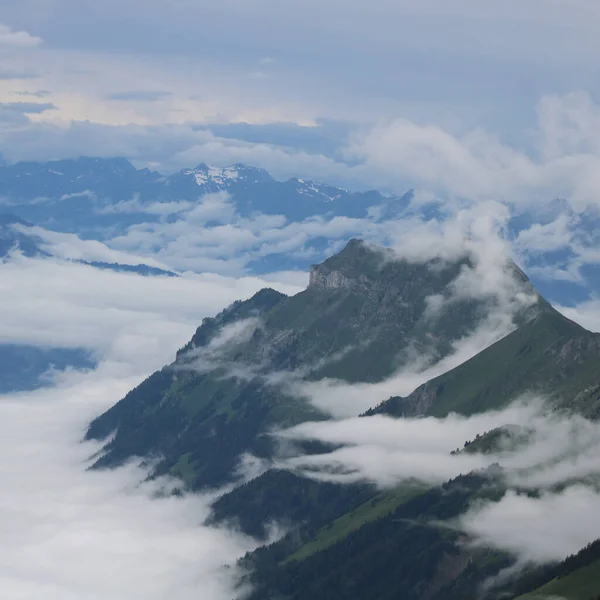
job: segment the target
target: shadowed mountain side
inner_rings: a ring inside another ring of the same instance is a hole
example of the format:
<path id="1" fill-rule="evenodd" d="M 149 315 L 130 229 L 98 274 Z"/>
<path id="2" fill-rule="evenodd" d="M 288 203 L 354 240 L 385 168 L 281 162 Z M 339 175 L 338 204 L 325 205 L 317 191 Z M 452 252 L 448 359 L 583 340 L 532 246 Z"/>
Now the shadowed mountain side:
<path id="1" fill-rule="evenodd" d="M 485 579 L 513 563 L 509 556 L 467 546 L 467 537 L 443 523 L 461 514 L 475 499 L 499 499 L 504 492 L 490 485 L 485 472 L 478 474 L 463 475 L 445 484 L 419 494 L 406 495 L 390 513 L 384 513 L 329 545 L 303 552 L 302 536 L 289 537 L 249 554 L 241 561 L 243 566 L 253 570 L 249 578 L 255 588 L 249 597 L 253 600 L 309 600 L 369 600 L 373 598 L 384 600 L 445 600 L 476 597 L 477 589 Z"/>
<path id="2" fill-rule="evenodd" d="M 359 506 L 376 494 L 372 486 L 363 484 L 358 485 L 345 485 L 315 481 L 286 471 L 272 469 L 218 499 L 213 505 L 213 510 L 210 522 L 217 523 L 228 521 L 235 523 L 244 533 L 259 538 L 265 538 L 268 533 L 268 526 L 273 523 L 282 524 L 295 528 L 299 523 L 310 522 L 310 530 L 313 534 L 318 527 L 325 524 L 351 509 Z M 308 538 L 308 532 L 304 531 L 302 535 Z"/>

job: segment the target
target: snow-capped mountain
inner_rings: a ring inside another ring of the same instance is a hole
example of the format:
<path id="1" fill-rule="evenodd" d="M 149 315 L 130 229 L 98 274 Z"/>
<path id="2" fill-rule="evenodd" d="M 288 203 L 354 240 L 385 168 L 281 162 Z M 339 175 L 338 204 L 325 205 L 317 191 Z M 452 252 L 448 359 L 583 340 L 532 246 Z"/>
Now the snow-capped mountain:
<path id="1" fill-rule="evenodd" d="M 168 175 L 147 169 L 137 169 L 125 158 L 83 158 L 40 163 L 0 164 L 0 211 L 53 231 L 76 234 L 79 238 L 102 241 L 110 247 L 157 260 L 169 269 L 222 272 L 235 270 L 258 274 L 284 270 L 307 270 L 311 264 L 336 251 L 353 236 L 385 244 L 390 221 L 407 217 L 442 220 L 446 218 L 437 204 L 412 205 L 412 190 L 400 195 L 387 196 L 377 191 L 356 192 L 312 180 L 297 178 L 279 182 L 263 169 L 242 164 L 220 167 L 203 164 Z M 508 233 L 540 290 L 553 300 L 565 303 L 581 301 L 600 292 L 588 282 L 598 281 L 598 264 L 591 251 L 600 241 L 600 219 L 598 214 L 575 215 L 564 201 L 549 202 L 546 212 L 515 214 L 508 224 Z M 560 247 L 537 246 L 519 235 L 533 226 L 547 228 L 547 234 L 570 235 L 579 247 L 566 243 Z"/>
<path id="2" fill-rule="evenodd" d="M 259 168 L 249 167 L 239 163 L 228 167 L 218 167 L 201 164 L 195 168 L 182 170 L 178 175 L 182 178 L 192 177 L 197 186 L 207 193 L 220 191 L 228 189 L 233 186 L 246 185 L 245 186 L 262 183 L 269 183 L 275 181 L 268 172 Z M 170 185 L 176 178 L 176 176 L 168 179 Z"/>
<path id="3" fill-rule="evenodd" d="M 224 167 L 218 167 L 202 164 L 168 176 L 146 169 L 137 169 L 126 159 L 79 158 L 45 163 L 22 163 L 0 166 L 0 201 L 10 208 L 10 212 L 39 224 L 49 224 L 64 230 L 79 231 L 83 228 L 107 225 L 106 221 L 119 221 L 110 225 L 116 225 L 133 219 L 102 219 L 99 209 L 134 200 L 139 204 L 139 212 L 143 213 L 149 204 L 182 201 L 195 202 L 208 193 L 229 192 L 240 214 L 260 212 L 283 215 L 291 219 L 302 218 L 319 214 L 363 217 L 372 205 L 396 206 L 402 204 L 403 198 L 386 196 L 375 191 L 358 193 L 311 181 L 292 179 L 284 182 L 276 181 L 266 170 L 240 164 Z"/>

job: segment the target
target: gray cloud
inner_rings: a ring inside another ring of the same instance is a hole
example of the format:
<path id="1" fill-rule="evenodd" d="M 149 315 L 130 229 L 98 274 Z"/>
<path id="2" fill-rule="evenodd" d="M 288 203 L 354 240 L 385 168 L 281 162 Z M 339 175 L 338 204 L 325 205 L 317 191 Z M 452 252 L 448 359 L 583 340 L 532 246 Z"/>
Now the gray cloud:
<path id="1" fill-rule="evenodd" d="M 149 4 L 149 10 L 140 13 L 133 0 L 111 0 L 100 9 L 91 0 L 62 2 L 52 0 L 36 17 L 40 31 L 51 43 L 78 48 L 106 48 L 106 30 L 112 26 L 114 47 L 120 50 L 165 51 L 168 44 L 174 53 L 202 53 L 210 47 L 244 56 L 251 50 L 252 63 L 267 55 L 282 60 L 295 51 L 320 53 L 325 46 L 333 50 L 339 45 L 339 55 L 355 46 L 370 53 L 405 49 L 415 44 L 418 51 L 430 47 L 435 52 L 452 47 L 455 54 L 465 56 L 471 53 L 503 58 L 528 55 L 525 49 L 533 49 L 535 59 L 541 60 L 548 51 L 552 58 L 563 53 L 569 57 L 581 55 L 567 42 L 579 37 L 595 48 L 592 24 L 598 16 L 597 9 L 584 0 L 578 0 L 567 9 L 556 3 L 550 6 L 542 0 L 535 0 L 524 5 L 512 0 L 500 8 L 482 7 L 471 0 L 460 0 L 450 8 L 440 0 L 431 0 L 418 7 L 407 1 L 378 0 L 368 7 L 358 0 L 344 4 L 336 0 L 303 3 L 297 0 L 287 4 L 285 10 L 262 1 L 244 2 L 230 0 L 215 6 L 205 1 L 193 3 L 188 0 L 177 0 L 168 15 L 160 10 L 161 4 L 155 0 Z M 29 0 L 7 9 L 7 17 L 14 22 L 29 22 L 34 0 Z M 227 48 L 216 32 L 225 21 L 237 41 L 236 48 Z M 508 31 L 513 34 L 515 48 L 497 44 Z M 205 29 L 203 39 L 199 41 L 195 27 L 201 18 Z M 562 53 L 551 44 L 553 33 L 562 43 L 556 42 Z M 143 35 L 149 28 L 154 32 L 150 39 Z M 308 46 L 304 43 L 308 36 L 314 42 Z M 85 16 L 94 15 L 93 26 Z M 571 26 L 565 30 L 560 26 L 566 22 Z M 443 28 L 449 21 L 454 26 Z M 532 39 L 541 47 L 536 49 Z M 65 15 L 71 18 L 66 24 Z"/>
<path id="2" fill-rule="evenodd" d="M 130 101 L 153 102 L 163 100 L 171 95 L 172 92 L 156 90 L 130 90 L 128 91 L 115 92 L 107 95 L 107 99 L 119 101 Z"/>
<path id="3" fill-rule="evenodd" d="M 71 374 L 62 378 L 58 387 L 34 393 L 0 397 L 1 448 L 4 458 L 0 472 L 5 485 L 0 529 L 4 543 L 0 552 L 0 586 L 5 594 L 25 600 L 36 600 L 42 597 L 51 600 L 126 600 L 189 600 L 199 597 L 228 600 L 234 595 L 235 569 L 223 569 L 257 544 L 228 530 L 205 527 L 202 523 L 208 515 L 211 498 L 198 495 L 156 498 L 157 491 L 172 489 L 175 482 L 165 480 L 140 484 L 147 472 L 133 464 L 120 469 L 101 472 L 85 472 L 89 457 L 100 449 L 98 444 L 80 444 L 81 434 L 89 420 L 125 394 L 139 379 L 134 362 L 132 366 L 124 362 L 116 369 L 106 362 L 95 372 L 87 375 Z"/>
<path id="4" fill-rule="evenodd" d="M 217 164 L 247 163 L 267 168 L 277 177 L 300 176 L 329 181 L 348 187 L 363 189 L 371 187 L 401 193 L 411 186 L 442 200 L 456 204 L 481 201 L 498 200 L 519 208 L 538 207 L 556 195 L 565 198 L 572 209 L 580 213 L 589 205 L 598 206 L 600 150 L 597 141 L 600 128 L 600 111 L 587 93 L 545 97 L 538 106 L 539 119 L 536 135 L 537 143 L 532 154 L 517 146 L 505 143 L 491 133 L 478 129 L 462 133 L 405 119 L 396 119 L 356 131 L 347 145 L 340 147 L 334 158 L 273 144 L 220 137 L 194 126 L 182 125 L 145 126 L 137 125 L 108 126 L 85 122 L 74 122 L 68 127 L 56 127 L 46 123 L 34 123 L 28 128 L 5 128 L 2 150 L 10 160 L 55 158 L 82 155 L 92 144 L 96 154 L 103 156 L 125 155 L 141 163 L 152 163 L 167 171 L 202 162 Z"/>
<path id="5" fill-rule="evenodd" d="M 594 488 L 581 485 L 574 485 L 556 493 L 547 492 L 537 499 L 510 490 L 499 503 L 489 503 L 473 509 L 461 519 L 462 528 L 478 540 L 480 544 L 510 552 L 524 561 L 541 562 L 550 562 L 562 560 L 571 554 L 575 554 L 586 545 L 600 537 L 600 521 L 597 510 L 600 494 Z"/>
<path id="6" fill-rule="evenodd" d="M 110 407 L 152 371 L 171 361 L 177 349 L 187 341 L 203 317 L 212 315 L 236 299 L 248 297 L 267 283 L 255 278 L 232 279 L 212 274 L 178 279 L 147 278 L 96 269 L 55 260 L 30 260 L 16 255 L 2 263 L 1 292 L 4 299 L 0 312 L 0 335 L 3 340 L 44 346 L 83 345 L 95 351 L 101 362 L 95 371 L 85 374 L 69 372 L 54 374 L 54 387 L 31 393 L 0 397 L 0 449 L 5 457 L 0 472 L 5 485 L 0 530 L 5 543 L 0 551 L 0 588 L 12 597 L 33 600 L 43 597 L 52 600 L 137 600 L 190 600 L 197 597 L 230 600 L 237 570 L 223 568 L 257 545 L 254 541 L 227 530 L 203 526 L 214 496 L 155 497 L 161 489 L 171 489 L 177 483 L 167 480 L 141 484 L 148 472 L 132 463 L 121 469 L 99 472 L 86 472 L 89 457 L 100 449 L 98 444 L 79 443 L 88 421 Z M 96 242 L 81 241 L 69 235 L 47 232 L 47 242 L 67 255 L 97 256 L 108 259 L 123 258 Z M 243 459 L 240 468 L 258 474 L 261 466 Z M 270 280 L 268 285 L 294 292 L 297 288 Z"/>
<path id="7" fill-rule="evenodd" d="M 15 30 L 4 24 L 0 23 L 0 47 L 4 46 L 13 47 L 35 47 L 40 45 L 43 41 L 40 37 L 34 36 L 26 31 L 20 30 Z"/>
<path id="8" fill-rule="evenodd" d="M 358 124 L 328 119 L 319 119 L 316 126 L 304 126 L 293 123 L 269 123 L 261 124 L 239 123 L 212 123 L 208 125 L 199 125 L 198 127 L 209 130 L 217 137 L 239 140 L 256 144 L 267 144 L 273 146 L 292 148 L 312 154 L 322 155 L 332 157 L 336 154 L 338 149 L 345 144 L 350 133 L 357 128 Z"/>
<path id="9" fill-rule="evenodd" d="M 143 372 L 162 367 L 189 338 L 203 317 L 214 314 L 237 299 L 249 297 L 263 287 L 275 287 L 286 293 L 301 291 L 297 285 L 279 284 L 276 279 L 263 280 L 255 277 L 231 278 L 213 274 L 189 275 L 178 278 L 155 278 L 95 269 L 88 266 L 54 260 L 15 258 L 11 261 L 3 263 L 1 288 L 4 300 L 0 309 L 0 335 L 6 343 L 20 343 L 44 346 L 84 347 L 117 362 L 124 360 L 128 364 L 135 360 Z M 157 338 L 160 333 L 165 351 L 157 360 Z M 74 248 L 71 252 L 85 252 L 85 247 Z"/>
<path id="10" fill-rule="evenodd" d="M 37 91 L 19 91 L 13 92 L 17 95 L 22 96 L 29 96 L 33 97 L 42 98 L 49 96 L 52 92 L 48 90 L 39 90 Z"/>
<path id="11" fill-rule="evenodd" d="M 13 80 L 30 79 L 38 77 L 35 72 L 28 70 L 21 70 L 2 68 L 0 66 L 0 80 Z"/>
<path id="12" fill-rule="evenodd" d="M 482 9 L 469 0 L 463 0 L 449 9 L 443 0 L 426 2 L 427 8 L 417 9 L 409 1 L 378 0 L 368 12 L 359 0 L 355 0 L 344 9 L 337 0 L 309 4 L 309 10 L 296 1 L 287 4 L 285 11 L 263 1 L 210 3 L 181 0 L 174 2 L 167 16 L 156 0 L 148 11 L 140 12 L 132 0 L 99 6 L 87 2 L 49 0 L 42 11 L 34 0 L 27 0 L 7 9 L 6 18 L 25 27 L 33 24 L 51 47 L 80 55 L 84 51 L 107 54 L 116 66 L 122 57 L 140 56 L 141 69 L 135 69 L 135 77 L 148 70 L 150 64 L 164 64 L 184 75 L 199 61 L 210 61 L 219 74 L 205 78 L 204 83 L 239 81 L 246 106 L 259 85 L 265 90 L 263 105 L 271 109 L 284 103 L 311 109 L 313 117 L 344 116 L 353 120 L 386 116 L 403 116 L 422 123 L 449 121 L 460 127 L 476 127 L 488 122 L 492 131 L 522 136 L 522 128 L 531 125 L 531 106 L 543 93 L 585 89 L 599 91 L 594 74 L 598 42 L 590 25 L 598 15 L 586 0 L 579 0 L 573 10 L 535 0 L 524 7 L 513 1 L 505 4 L 511 9 Z M 269 66 L 270 82 L 242 79 L 264 55 L 277 60 Z M 197 23 L 203 22 L 203 35 L 198 38 Z M 226 27 L 228 37 L 217 34 Z"/>
<path id="13" fill-rule="evenodd" d="M 0 109 L 4 109 L 6 110 L 24 114 L 39 114 L 49 110 L 54 110 L 58 107 L 52 103 L 24 102 L 0 102 Z"/>

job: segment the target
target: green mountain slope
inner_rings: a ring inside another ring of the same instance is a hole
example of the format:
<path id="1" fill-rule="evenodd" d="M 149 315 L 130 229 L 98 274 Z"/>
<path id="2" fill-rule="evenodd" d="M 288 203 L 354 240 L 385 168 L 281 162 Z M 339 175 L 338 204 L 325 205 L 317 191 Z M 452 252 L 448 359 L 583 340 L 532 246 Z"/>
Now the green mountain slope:
<path id="1" fill-rule="evenodd" d="M 577 411 L 591 418 L 600 417 L 600 372 L 598 368 L 600 353 L 600 334 L 591 333 L 554 310 L 548 310 L 456 368 L 426 383 L 406 398 L 393 397 L 366 413 L 400 416 L 431 415 L 441 417 L 453 412 L 470 414 L 503 407 L 525 392 L 541 393 L 553 400 L 556 405 Z"/>
<path id="2" fill-rule="evenodd" d="M 523 600 L 542 600 L 550 598 L 562 598 L 566 600 L 596 600 L 600 595 L 600 539 L 590 544 L 574 555 L 570 556 L 560 563 L 541 566 L 534 568 L 530 567 L 521 572 L 517 579 L 500 586 L 496 594 Z"/>
<path id="3" fill-rule="evenodd" d="M 279 382 L 336 378 L 350 382 L 379 382 L 413 359 L 415 354 L 436 361 L 453 352 L 453 344 L 475 329 L 493 307 L 491 300 L 463 298 L 444 303 L 444 311 L 435 319 L 430 318 L 431 298 L 449 298 L 454 280 L 471 265 L 468 258 L 452 263 L 433 261 L 424 265 L 398 260 L 386 252 L 353 239 L 341 253 L 312 268 L 309 288 L 291 298 L 268 289 L 243 302 L 238 302 L 211 319 L 205 319 L 188 344 L 178 352 L 174 363 L 154 374 L 89 426 L 88 438 L 101 439 L 114 433 L 96 467 L 111 467 L 133 456 L 159 457 L 155 473 L 177 474 L 193 489 L 234 480 L 236 466 L 244 452 L 268 459 L 279 453 L 324 453 L 332 448 L 307 441 L 294 447 L 278 447 L 271 428 L 329 418 Z M 493 477 L 495 466 L 487 472 L 466 474 L 430 490 L 413 484 L 382 492 L 369 485 L 340 485 L 309 480 L 283 470 L 271 469 L 219 498 L 213 506 L 212 523 L 235 522 L 242 531 L 267 539 L 272 522 L 283 524 L 289 532 L 281 540 L 252 552 L 243 559 L 254 600 L 462 600 L 481 597 L 482 584 L 516 561 L 508 555 L 476 546 L 456 527 L 456 518 L 479 500 L 496 501 L 503 497 L 506 488 Z M 546 393 L 557 406 L 597 418 L 600 410 L 600 338 L 568 320 L 540 299 L 516 315 L 517 329 L 470 360 L 418 388 L 406 398 L 393 397 L 365 414 L 444 416 L 453 411 L 470 414 L 504 406 L 525 392 Z M 573 590 L 591 573 L 592 560 L 560 575 L 540 568 L 516 586 L 490 595 L 489 599 L 529 593 L 570 577 Z M 499 429 L 478 437 L 464 452 L 488 452 L 502 436 L 513 435 L 517 442 L 528 432 Z M 536 294 L 523 273 L 509 265 L 522 290 Z"/>
<path id="4" fill-rule="evenodd" d="M 526 595 L 519 596 L 518 600 L 546 600 L 550 598 L 561 598 L 565 600 L 593 600 L 600 596 L 600 560 L 575 571 L 563 577 L 555 579 L 545 585 Z"/>
<path id="5" fill-rule="evenodd" d="M 502 498 L 505 490 L 501 487 L 489 489 L 473 485 L 466 495 L 445 493 L 440 495 L 433 515 L 429 499 L 439 494 L 439 487 L 415 497 L 401 489 L 386 491 L 317 528 L 302 527 L 293 539 L 290 535 L 279 543 L 248 557 L 247 561 L 256 566 L 256 600 L 295 598 L 328 599 L 412 598 L 449 600 L 481 597 L 480 584 L 514 562 L 508 555 L 488 550 L 468 551 L 467 539 L 452 527 L 431 527 L 431 519 L 447 520 L 461 513 L 482 494 L 493 500 Z M 385 413 L 397 416 L 420 414 L 445 415 L 452 411 L 470 414 L 504 406 L 517 396 L 529 391 L 543 392 L 553 400 L 556 406 L 597 418 L 600 393 L 600 336 L 587 331 L 552 309 L 548 309 L 466 363 L 422 386 L 407 398 L 393 398 L 367 414 Z M 582 566 L 567 575 L 545 570 L 546 578 L 535 578 L 535 588 L 569 598 L 589 600 L 593 594 L 596 563 Z M 466 445 L 466 452 L 488 452 L 502 437 L 511 436 L 517 445 L 527 437 L 527 429 L 508 428 L 491 431 Z M 489 591 L 485 598 L 510 598 L 511 588 Z M 436 530 L 427 532 L 427 550 L 414 530 L 417 526 Z M 413 526 L 407 530 L 397 526 L 402 523 Z M 391 563 L 385 562 L 388 552 L 393 557 Z M 421 574 L 416 580 L 408 572 Z M 374 562 L 373 556 L 380 556 L 380 562 Z"/>
<path id="6" fill-rule="evenodd" d="M 512 564 L 512 560 L 504 555 L 467 546 L 465 535 L 448 525 L 476 499 L 498 499 L 504 493 L 490 485 L 485 473 L 461 476 L 443 485 L 422 493 L 399 495 L 396 507 L 341 537 L 313 552 L 305 552 L 306 544 L 293 551 L 289 538 L 248 555 L 241 563 L 252 571 L 251 582 L 254 587 L 251 600 L 336 600 L 449 599 L 474 597 L 479 585 L 489 576 Z"/>
<path id="7" fill-rule="evenodd" d="M 232 520 L 243 532 L 258 538 L 267 537 L 269 525 L 274 522 L 291 526 L 303 523 L 309 525 L 301 534 L 301 539 L 310 539 L 321 525 L 324 525 L 353 508 L 359 506 L 376 493 L 373 487 L 368 485 L 345 485 L 314 481 L 283 470 L 271 469 L 262 475 L 238 487 L 218 499 L 212 506 L 211 523 L 220 523 Z"/>
<path id="8" fill-rule="evenodd" d="M 339 254 L 312 268 L 309 288 L 290 298 L 271 290 L 263 290 L 249 300 L 236 303 L 213 319 L 205 319 L 188 345 L 178 353 L 175 363 L 154 374 L 88 427 L 87 438 L 102 439 L 116 431 L 96 466 L 113 466 L 133 456 L 160 456 L 156 474 L 173 473 L 183 478 L 192 488 L 220 484 L 230 479 L 241 454 L 249 452 L 260 457 L 270 457 L 275 449 L 269 431 L 276 426 L 289 426 L 303 421 L 327 418 L 301 397 L 290 396 L 281 385 L 273 384 L 272 374 L 314 380 L 328 377 L 353 382 L 375 382 L 383 380 L 418 354 L 434 362 L 453 352 L 453 343 L 475 329 L 492 308 L 488 299 L 463 299 L 450 303 L 443 317 L 432 321 L 428 316 L 428 298 L 449 296 L 450 285 L 471 262 L 467 257 L 456 262 L 411 263 L 354 239 Z M 522 322 L 548 309 L 542 299 L 515 316 Z M 513 265 L 513 277 L 525 292 L 536 294 L 524 275 Z"/>

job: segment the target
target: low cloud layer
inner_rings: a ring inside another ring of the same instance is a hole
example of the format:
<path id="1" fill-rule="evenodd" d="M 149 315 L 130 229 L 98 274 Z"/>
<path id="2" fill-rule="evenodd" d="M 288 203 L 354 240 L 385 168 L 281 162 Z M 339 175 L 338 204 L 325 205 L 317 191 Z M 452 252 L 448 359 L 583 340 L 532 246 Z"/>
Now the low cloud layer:
<path id="1" fill-rule="evenodd" d="M 7 25 L 0 23 L 0 48 L 5 47 L 35 47 L 41 45 L 43 40 L 39 37 L 32 35 L 26 31 L 13 29 Z"/>
<path id="2" fill-rule="evenodd" d="M 499 503 L 489 503 L 473 509 L 459 520 L 465 531 L 475 537 L 480 544 L 510 552 L 516 555 L 524 561 L 541 562 L 549 562 L 563 560 L 567 555 L 575 554 L 585 546 L 600 537 L 600 520 L 597 508 L 600 501 L 600 494 L 596 489 L 582 485 L 575 485 L 557 493 L 546 492 L 536 499 L 510 490 Z"/>
<path id="3" fill-rule="evenodd" d="M 416 480 L 434 486 L 462 474 L 484 469 L 498 463 L 502 468 L 491 475 L 490 483 L 496 482 L 508 488 L 506 495 L 498 502 L 476 503 L 451 526 L 456 526 L 472 536 L 473 543 L 510 552 L 523 561 L 544 562 L 563 559 L 600 537 L 600 523 L 596 509 L 599 498 L 597 483 L 600 472 L 600 425 L 577 416 L 568 417 L 546 412 L 542 402 L 535 398 L 526 398 L 505 410 L 467 417 L 452 415 L 446 418 L 397 419 L 381 416 L 349 419 L 322 423 L 307 423 L 278 433 L 285 440 L 317 440 L 343 446 L 329 454 L 302 456 L 284 459 L 278 465 L 312 478 L 343 483 L 370 482 L 384 488 L 391 488 L 403 482 Z M 524 433 L 523 437 L 505 437 L 498 447 L 486 454 L 451 453 L 479 435 L 498 427 L 507 427 L 514 433 Z"/>
<path id="4" fill-rule="evenodd" d="M 201 524 L 209 512 L 210 498 L 199 496 L 156 498 L 162 482 L 138 485 L 145 478 L 145 471 L 132 465 L 114 471 L 86 472 L 89 457 L 100 449 L 99 444 L 79 443 L 89 419 L 110 406 L 136 384 L 136 378 L 125 377 L 104 363 L 95 373 L 86 375 L 70 374 L 58 387 L 27 394 L 0 397 L 0 444 L 3 460 L 0 469 L 3 485 L 0 531 L 3 541 L 0 557 L 0 587 L 7 597 L 29 600 L 44 598 L 50 600 L 191 600 L 199 597 L 228 600 L 234 595 L 235 570 L 224 568 L 256 545 L 253 541 L 228 531 L 209 528 Z"/>
<path id="5" fill-rule="evenodd" d="M 539 403 L 534 402 L 530 405 L 520 403 L 500 412 L 489 412 L 471 417 L 452 415 L 444 419 L 431 418 L 397 419 L 380 415 L 319 423 L 306 423 L 278 433 L 280 437 L 290 440 L 313 440 L 342 445 L 339 449 L 327 454 L 302 456 L 287 459 L 283 464 L 288 468 L 319 479 L 349 483 L 367 481 L 385 488 L 394 486 L 402 482 L 414 479 L 431 484 L 439 484 L 460 474 L 487 467 L 495 461 L 497 457 L 461 453 L 452 455 L 452 451 L 463 447 L 464 443 L 489 430 L 513 423 L 530 422 L 539 410 Z"/>
<path id="6" fill-rule="evenodd" d="M 29 259 L 16 256 L 13 261 L 1 264 L 2 276 L 0 284 L 3 300 L 0 310 L 0 335 L 5 342 L 58 347 L 84 347 L 112 360 L 137 361 L 140 371 L 147 373 L 173 359 L 176 350 L 189 340 L 204 316 L 212 316 L 236 300 L 250 297 L 263 287 L 276 287 L 286 293 L 295 293 L 302 288 L 288 284 L 279 284 L 275 278 L 268 281 L 254 277 L 234 279 L 210 274 L 179 277 L 148 277 L 95 269 L 89 266 L 49 259 Z"/>
<path id="7" fill-rule="evenodd" d="M 235 560 L 256 545 L 254 541 L 231 531 L 204 526 L 212 496 L 157 497 L 163 485 L 172 489 L 173 482 L 163 481 L 141 484 L 147 472 L 134 464 L 113 471 L 87 472 L 91 456 L 100 450 L 100 444 L 81 442 L 89 421 L 115 403 L 152 371 L 172 360 L 176 350 L 188 341 L 202 317 L 213 315 L 234 299 L 252 294 L 265 283 L 253 278 L 236 280 L 215 276 L 184 278 L 147 278 L 46 259 L 27 259 L 17 256 L 1 265 L 3 303 L 0 312 L 0 336 L 6 341 L 38 345 L 81 345 L 95 350 L 101 362 L 95 371 L 85 374 L 70 371 L 55 374 L 54 386 L 33 392 L 0 397 L 0 449 L 3 459 L 0 469 L 3 485 L 0 533 L 4 542 L 0 551 L 0 587 L 7 596 L 24 600 L 190 600 L 200 598 L 231 600 L 236 579 Z"/>

